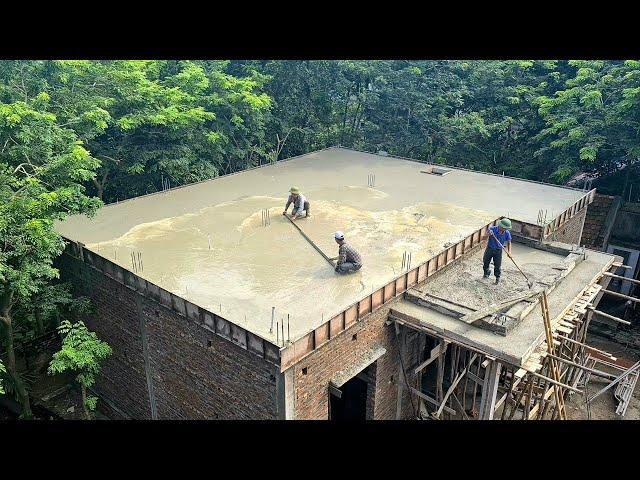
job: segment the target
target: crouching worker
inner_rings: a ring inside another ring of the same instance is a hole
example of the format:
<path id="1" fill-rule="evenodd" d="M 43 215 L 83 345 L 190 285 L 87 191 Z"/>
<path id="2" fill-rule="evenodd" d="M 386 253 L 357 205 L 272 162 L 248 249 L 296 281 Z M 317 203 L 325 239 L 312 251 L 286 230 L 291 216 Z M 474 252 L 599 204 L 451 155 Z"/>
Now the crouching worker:
<path id="1" fill-rule="evenodd" d="M 304 195 L 300 193 L 299 188 L 294 186 L 290 190 L 290 194 L 287 201 L 283 215 L 286 215 L 289 207 L 293 202 L 293 208 L 292 213 L 290 218 L 294 220 L 298 217 L 304 212 L 306 217 L 310 217 L 309 209 L 310 207 L 309 203 Z"/>
<path id="2" fill-rule="evenodd" d="M 511 257 L 511 235 L 509 230 L 511 229 L 511 221 L 506 218 L 502 218 L 497 226 L 493 226 L 488 229 L 487 233 L 482 239 L 488 238 L 487 246 L 483 258 L 484 278 L 489 278 L 491 273 L 489 269 L 490 263 L 493 259 L 494 268 L 495 282 L 497 285 L 500 281 L 501 271 L 502 253 L 503 247 L 509 257 Z"/>
<path id="3" fill-rule="evenodd" d="M 334 239 L 339 245 L 339 256 L 337 257 L 331 258 L 331 260 L 337 260 L 335 271 L 340 274 L 358 271 L 362 266 L 361 258 L 358 252 L 350 245 L 344 241 L 344 233 L 338 230 L 334 235 Z"/>

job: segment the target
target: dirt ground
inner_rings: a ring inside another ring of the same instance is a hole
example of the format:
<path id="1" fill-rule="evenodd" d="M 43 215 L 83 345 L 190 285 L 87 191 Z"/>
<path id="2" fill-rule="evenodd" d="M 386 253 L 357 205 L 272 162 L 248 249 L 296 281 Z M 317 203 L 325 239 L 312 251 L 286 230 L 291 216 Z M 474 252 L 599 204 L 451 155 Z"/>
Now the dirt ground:
<path id="1" fill-rule="evenodd" d="M 32 396 L 36 402 L 52 412 L 66 420 L 85 420 L 82 405 L 81 392 L 77 386 L 74 386 L 72 375 L 59 374 L 54 376 L 43 375 L 34 383 L 32 391 Z M 103 419 L 106 418 L 98 412 L 95 412 L 94 419 Z"/>
<path id="2" fill-rule="evenodd" d="M 602 394 L 588 407 L 584 395 L 575 394 L 567 399 L 566 406 L 568 418 L 572 420 L 640 420 L 640 382 L 638 382 L 624 417 L 617 416 L 615 412 L 617 405 L 612 388 Z M 596 335 L 589 335 L 587 343 L 596 348 L 606 351 L 619 358 L 634 362 L 638 361 L 640 354 L 637 350 L 631 350 L 620 344 Z M 589 395 L 593 395 L 607 385 L 607 379 L 592 376 L 585 392 Z M 612 370 L 607 370 L 603 367 L 597 367 L 603 370 L 616 373 Z"/>

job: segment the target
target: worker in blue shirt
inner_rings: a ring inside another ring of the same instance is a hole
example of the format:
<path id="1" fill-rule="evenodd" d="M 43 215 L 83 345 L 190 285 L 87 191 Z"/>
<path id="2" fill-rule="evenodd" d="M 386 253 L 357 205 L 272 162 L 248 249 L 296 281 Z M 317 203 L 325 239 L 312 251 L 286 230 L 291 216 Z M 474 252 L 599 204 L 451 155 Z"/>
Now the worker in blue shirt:
<path id="1" fill-rule="evenodd" d="M 497 226 L 493 226 L 488 229 L 487 233 L 482 239 L 488 238 L 487 246 L 483 258 L 484 278 L 489 278 L 491 273 L 489 268 L 492 259 L 494 266 L 495 283 L 498 284 L 500 279 L 501 273 L 502 251 L 504 249 L 509 257 L 511 257 L 511 241 L 512 237 L 510 231 L 512 226 L 510 221 L 507 217 L 500 220 Z"/>

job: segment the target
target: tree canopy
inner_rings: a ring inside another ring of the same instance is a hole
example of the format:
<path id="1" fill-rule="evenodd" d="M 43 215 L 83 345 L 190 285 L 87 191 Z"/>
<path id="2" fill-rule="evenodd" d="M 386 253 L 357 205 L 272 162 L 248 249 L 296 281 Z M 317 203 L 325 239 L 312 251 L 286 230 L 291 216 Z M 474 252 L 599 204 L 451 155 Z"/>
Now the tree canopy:
<path id="1" fill-rule="evenodd" d="M 182 61 L 170 60 L 128 61 L 73 61 L 0 61 L 0 102 L 32 104 L 55 116 L 57 125 L 72 132 L 99 164 L 95 177 L 85 183 L 89 193 L 109 202 L 161 190 L 168 181 L 172 186 L 190 183 L 337 144 L 370 151 L 384 150 L 393 154 L 562 184 L 579 171 L 607 174 L 637 161 L 640 93 L 640 61 L 419 61 L 415 60 L 353 61 Z"/>
<path id="2" fill-rule="evenodd" d="M 65 319 L 57 329 L 62 337 L 62 348 L 54 354 L 48 369 L 50 374 L 61 373 L 69 371 L 76 375 L 75 379 L 81 387 L 83 404 L 86 419 L 92 418 L 90 412 L 94 411 L 96 407 L 97 397 L 87 396 L 87 389 L 93 386 L 100 371 L 102 362 L 112 353 L 111 347 L 105 342 L 99 339 L 95 333 L 88 330 L 84 323 L 80 321 L 73 323 Z"/>

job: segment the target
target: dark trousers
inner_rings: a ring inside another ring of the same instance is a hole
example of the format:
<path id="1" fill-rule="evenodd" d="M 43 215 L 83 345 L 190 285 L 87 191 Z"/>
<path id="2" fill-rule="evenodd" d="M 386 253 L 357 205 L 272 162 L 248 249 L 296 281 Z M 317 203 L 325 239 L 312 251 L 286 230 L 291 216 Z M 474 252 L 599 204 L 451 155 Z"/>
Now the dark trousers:
<path id="1" fill-rule="evenodd" d="M 493 258 L 494 268 L 494 274 L 497 279 L 501 274 L 502 248 L 491 248 L 487 247 L 484 253 L 483 260 L 483 264 L 484 274 L 489 277 L 490 273 L 489 267 L 491 261 Z"/>
<path id="2" fill-rule="evenodd" d="M 345 262 L 335 267 L 335 271 L 342 274 L 347 273 L 354 272 L 358 270 L 362 267 L 362 266 L 363 265 L 350 262 Z"/>

